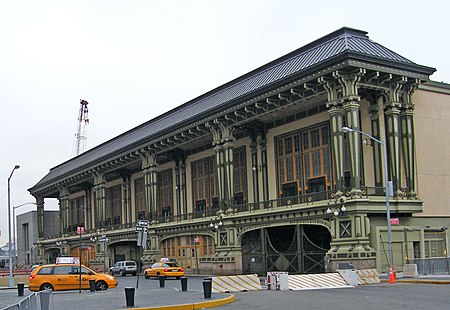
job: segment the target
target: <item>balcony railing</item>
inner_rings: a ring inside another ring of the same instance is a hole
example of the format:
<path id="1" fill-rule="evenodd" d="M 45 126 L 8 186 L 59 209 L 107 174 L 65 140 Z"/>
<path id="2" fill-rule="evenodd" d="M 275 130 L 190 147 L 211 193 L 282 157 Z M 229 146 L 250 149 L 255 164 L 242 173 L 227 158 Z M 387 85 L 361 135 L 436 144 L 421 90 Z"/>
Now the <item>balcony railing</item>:
<path id="1" fill-rule="evenodd" d="M 302 195 L 286 197 L 251 203 L 235 205 L 223 208 L 218 207 L 177 215 L 169 215 L 157 217 L 153 220 L 150 220 L 151 224 L 162 224 L 177 223 L 202 219 L 207 219 L 217 217 L 220 210 L 229 214 L 237 214 L 246 212 L 267 211 L 294 206 L 304 205 L 305 206 L 312 206 L 319 203 L 335 203 L 335 190 L 321 192 L 307 193 Z M 114 230 L 127 229 L 135 227 L 137 222 L 129 223 L 113 224 L 109 223 L 101 227 L 86 230 L 86 234 L 96 233 L 99 228 L 103 228 L 109 230 Z M 385 187 L 362 187 L 361 197 L 367 199 L 371 196 L 376 196 L 385 197 Z M 399 199 L 407 199 L 407 189 L 402 189 L 403 194 Z M 350 196 L 351 187 L 343 190 L 345 196 Z M 76 231 L 71 231 L 67 234 L 71 236 L 77 235 Z M 61 237 L 61 235 L 48 237 L 51 238 Z"/>

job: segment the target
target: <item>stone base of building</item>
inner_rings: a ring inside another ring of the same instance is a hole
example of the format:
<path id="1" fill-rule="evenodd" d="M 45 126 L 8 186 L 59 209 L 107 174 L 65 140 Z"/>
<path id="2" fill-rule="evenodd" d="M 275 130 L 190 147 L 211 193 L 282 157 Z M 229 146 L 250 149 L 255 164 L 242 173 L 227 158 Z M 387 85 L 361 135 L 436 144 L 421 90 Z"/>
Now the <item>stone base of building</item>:
<path id="1" fill-rule="evenodd" d="M 376 261 L 375 257 L 370 259 L 347 259 L 327 260 L 326 267 L 326 272 L 334 272 L 339 269 L 353 269 L 357 270 L 372 269 L 376 269 Z"/>
<path id="2" fill-rule="evenodd" d="M 337 242 L 331 245 L 331 249 L 327 252 L 326 256 L 325 269 L 326 272 L 333 272 L 339 269 L 372 269 L 376 268 L 376 251 L 372 248 L 365 244 L 339 244 Z"/>

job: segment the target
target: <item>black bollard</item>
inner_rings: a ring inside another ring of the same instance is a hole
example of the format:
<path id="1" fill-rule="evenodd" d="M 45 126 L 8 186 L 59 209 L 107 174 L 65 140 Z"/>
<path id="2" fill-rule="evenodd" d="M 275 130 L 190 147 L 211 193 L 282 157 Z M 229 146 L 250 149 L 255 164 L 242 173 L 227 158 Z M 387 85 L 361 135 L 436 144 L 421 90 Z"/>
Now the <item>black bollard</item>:
<path id="1" fill-rule="evenodd" d="M 180 278 L 181 282 L 181 285 L 182 291 L 187 291 L 187 285 L 188 281 L 187 277 L 182 277 Z"/>
<path id="2" fill-rule="evenodd" d="M 17 285 L 18 292 L 18 296 L 24 296 L 24 282 L 18 282 Z"/>
<path id="3" fill-rule="evenodd" d="M 96 288 L 95 290 L 95 279 L 90 279 L 89 282 L 90 292 L 95 292 Z"/>
<path id="4" fill-rule="evenodd" d="M 212 284 L 212 279 L 210 278 L 205 278 L 203 281 L 203 285 L 204 297 L 205 299 L 209 299 L 211 298 Z"/>
<path id="5" fill-rule="evenodd" d="M 165 286 L 165 276 L 160 275 L 158 276 L 159 280 L 160 288 L 164 288 Z"/>
<path id="6" fill-rule="evenodd" d="M 125 287 L 126 305 L 126 307 L 134 307 L 134 302 L 135 288 L 133 287 Z"/>

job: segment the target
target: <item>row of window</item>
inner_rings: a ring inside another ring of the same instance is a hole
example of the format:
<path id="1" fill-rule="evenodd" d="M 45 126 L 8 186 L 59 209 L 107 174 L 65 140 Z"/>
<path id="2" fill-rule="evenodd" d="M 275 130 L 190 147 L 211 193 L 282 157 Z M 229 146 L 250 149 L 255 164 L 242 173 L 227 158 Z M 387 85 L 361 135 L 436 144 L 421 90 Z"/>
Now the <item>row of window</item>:
<path id="1" fill-rule="evenodd" d="M 329 129 L 328 124 L 291 133 L 281 137 L 276 138 L 275 143 L 276 165 L 278 197 L 287 197 L 301 195 L 305 193 L 322 192 L 332 189 L 332 161 L 331 148 L 329 144 Z M 192 170 L 191 179 L 194 211 L 201 211 L 219 207 L 217 178 L 218 172 L 215 157 L 213 156 L 193 162 L 191 166 Z M 234 205 L 247 204 L 247 181 L 247 160 L 245 147 L 233 149 L 233 181 Z M 155 217 L 165 217 L 174 215 L 174 202 L 173 169 L 166 169 L 157 173 L 158 203 Z M 106 213 L 104 225 L 108 226 L 123 223 L 123 219 L 122 208 L 122 185 L 116 185 L 106 189 L 105 197 Z M 134 192 L 135 212 L 137 219 L 149 219 L 145 199 L 145 187 L 144 176 L 134 180 Z M 69 226 L 74 227 L 86 222 L 83 209 L 84 197 L 71 199 Z"/>

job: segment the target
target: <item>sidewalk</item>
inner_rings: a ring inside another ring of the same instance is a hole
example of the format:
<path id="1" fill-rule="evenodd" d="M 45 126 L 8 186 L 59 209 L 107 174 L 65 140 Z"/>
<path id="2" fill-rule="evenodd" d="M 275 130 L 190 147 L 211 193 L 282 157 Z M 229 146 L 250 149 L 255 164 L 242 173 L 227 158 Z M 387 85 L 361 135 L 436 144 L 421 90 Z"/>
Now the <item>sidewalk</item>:
<path id="1" fill-rule="evenodd" d="M 407 277 L 403 276 L 403 273 L 397 273 L 397 277 L 396 282 L 403 283 L 427 284 L 450 284 L 450 274 L 438 275 L 419 275 L 416 277 Z M 385 273 L 383 274 L 379 274 L 379 279 L 380 277 L 381 282 L 388 282 L 389 280 L 389 276 Z"/>
<path id="2" fill-rule="evenodd" d="M 135 290 L 133 309 L 177 309 L 181 310 L 186 309 L 198 309 L 215 307 L 225 305 L 235 301 L 235 295 L 227 293 L 213 293 L 209 299 L 205 299 L 203 291 L 195 290 L 190 290 L 183 292 L 173 288 L 166 288 L 148 289 L 142 288 Z M 87 290 L 83 290 L 80 294 L 77 290 L 67 291 L 57 291 L 52 293 L 52 302 L 54 309 L 63 309 L 70 305 L 70 310 L 77 310 L 92 309 L 93 307 L 97 310 L 125 309 L 127 304 L 123 288 L 121 289 L 112 289 L 104 291 L 91 292 Z M 0 309 L 20 302 L 32 293 L 25 287 L 24 296 L 19 297 L 17 288 L 1 287 L 0 296 Z"/>

